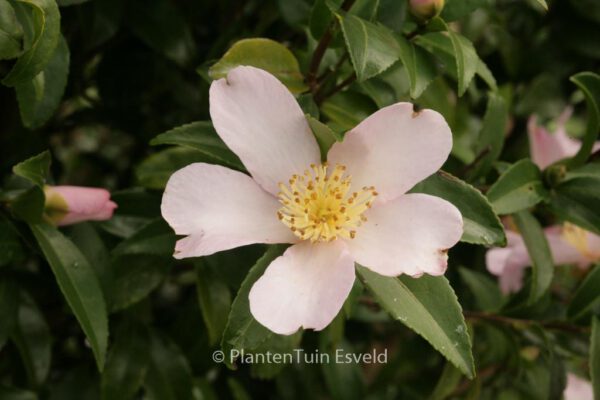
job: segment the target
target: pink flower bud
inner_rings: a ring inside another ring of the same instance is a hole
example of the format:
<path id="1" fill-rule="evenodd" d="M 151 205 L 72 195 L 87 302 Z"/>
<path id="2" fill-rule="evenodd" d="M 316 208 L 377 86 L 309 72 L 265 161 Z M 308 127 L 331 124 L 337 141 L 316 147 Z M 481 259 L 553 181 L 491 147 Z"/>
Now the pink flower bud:
<path id="1" fill-rule="evenodd" d="M 60 226 L 67 225 L 89 220 L 93 220 L 98 221 L 110 219 L 117 205 L 110 200 L 110 194 L 107 190 L 99 188 L 92 188 L 73 186 L 46 186 L 44 190 L 46 198 L 45 207 L 45 216 L 53 223 Z"/>
<path id="2" fill-rule="evenodd" d="M 411 13 L 420 19 L 426 20 L 438 15 L 442 10 L 444 6 L 444 0 L 410 0 L 410 7 Z"/>

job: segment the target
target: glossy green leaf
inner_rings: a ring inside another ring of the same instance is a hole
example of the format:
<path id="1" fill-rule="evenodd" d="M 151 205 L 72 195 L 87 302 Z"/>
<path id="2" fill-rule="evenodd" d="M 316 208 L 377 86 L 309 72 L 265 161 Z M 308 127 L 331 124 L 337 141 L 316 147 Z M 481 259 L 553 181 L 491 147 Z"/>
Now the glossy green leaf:
<path id="1" fill-rule="evenodd" d="M 32 36 L 25 42 L 30 45 L 25 52 L 21 54 L 17 61 L 8 74 L 3 78 L 2 83 L 7 86 L 15 86 L 16 84 L 28 81 L 32 79 L 42 71 L 50 60 L 58 43 L 60 34 L 60 15 L 55 0 L 17 0 L 18 3 L 28 8 L 26 11 L 27 19 L 31 26 L 30 27 Z"/>
<path id="2" fill-rule="evenodd" d="M 138 302 L 147 296 L 163 282 L 172 264 L 172 257 L 159 257 L 145 254 L 122 255 L 113 260 L 110 267 L 114 282 L 111 289 L 111 296 L 108 302 L 110 311 L 115 312 L 126 308 Z"/>
<path id="3" fill-rule="evenodd" d="M 441 375 L 429 399 L 430 400 L 443 400 L 449 398 L 455 390 L 462 380 L 462 376 L 460 370 L 455 367 L 452 363 L 448 362 L 445 365 Z"/>
<path id="4" fill-rule="evenodd" d="M 14 10 L 7 0 L 0 0 L 0 60 L 16 58 L 21 52 L 23 31 L 18 21 Z"/>
<path id="5" fill-rule="evenodd" d="M 195 57 L 196 47 L 191 30 L 181 10 L 168 0 L 155 0 L 148 2 L 141 0 L 133 0 L 128 3 L 129 9 L 125 20 L 135 35 L 150 47 L 176 63 L 183 66 L 189 65 Z"/>
<path id="6" fill-rule="evenodd" d="M 222 58 L 209 69 L 209 74 L 212 79 L 218 79 L 226 77 L 230 70 L 238 66 L 253 66 L 267 71 L 275 76 L 286 85 L 291 92 L 295 93 L 299 93 L 303 92 L 307 89 L 298 62 L 292 52 L 283 45 L 270 39 L 260 38 L 253 38 L 238 41 L 226 52 Z"/>
<path id="7" fill-rule="evenodd" d="M 225 356 L 224 362 L 231 368 L 234 364 L 234 360 L 230 359 L 233 350 L 243 351 L 249 353 L 255 350 L 265 343 L 270 341 L 279 339 L 285 341 L 289 340 L 290 336 L 278 335 L 274 333 L 256 321 L 250 312 L 248 296 L 251 288 L 256 280 L 260 278 L 270 263 L 284 252 L 286 246 L 280 245 L 269 246 L 267 251 L 256 263 L 250 270 L 243 282 L 232 304 L 231 309 L 222 339 L 221 346 Z"/>
<path id="8" fill-rule="evenodd" d="M 514 164 L 506 170 L 490 188 L 487 193 L 488 199 L 497 214 L 509 214 L 526 209 L 535 205 L 543 200 L 548 196 L 541 180 L 541 173 L 538 167 L 528 159 L 523 159 Z"/>
<path id="9" fill-rule="evenodd" d="M 341 135 L 340 135 L 335 132 L 325 124 L 321 122 L 317 119 L 307 114 L 306 117 L 310 127 L 319 145 L 321 152 L 322 159 L 326 160 L 327 153 L 333 144 L 337 141 L 341 141 L 342 139 Z"/>
<path id="10" fill-rule="evenodd" d="M 493 76 L 487 67 L 478 56 L 471 42 L 463 36 L 451 31 L 445 32 L 431 32 L 415 37 L 414 42 L 428 51 L 441 60 L 449 74 L 458 82 L 459 95 L 462 96 L 468 87 L 475 73 L 480 76 L 492 90 L 497 90 L 496 82 Z"/>
<path id="11" fill-rule="evenodd" d="M 163 150 L 148 157 L 139 164 L 135 170 L 137 179 L 142 186 L 151 189 L 164 189 L 169 178 L 176 171 L 190 164 L 197 162 L 213 163 L 214 159 L 196 150 L 183 147 L 175 147 Z"/>
<path id="12" fill-rule="evenodd" d="M 69 70 L 69 62 L 70 56 L 68 47 L 64 38 L 61 36 L 53 54 L 43 70 L 31 80 L 19 83 L 15 85 L 16 92 L 21 116 L 24 126 L 33 129 L 37 128 L 44 124 L 53 114 L 59 105 L 66 87 Z"/>
<path id="13" fill-rule="evenodd" d="M 30 181 L 39 187 L 43 187 L 46 181 L 49 171 L 51 161 L 51 157 L 49 151 L 45 151 L 39 154 L 19 163 L 13 167 L 13 173 Z"/>
<path id="14" fill-rule="evenodd" d="M 412 42 L 407 40 L 402 35 L 395 35 L 399 45 L 399 54 L 409 79 L 410 85 L 410 96 L 414 99 L 418 98 L 436 76 L 436 70 L 435 65 L 429 54 L 422 48 L 415 46 Z"/>
<path id="15" fill-rule="evenodd" d="M 486 275 L 476 271 L 462 267 L 460 267 L 459 272 L 462 280 L 469 288 L 473 294 L 478 307 L 483 311 L 498 311 L 502 306 L 504 302 L 504 298 L 499 288 L 498 284 Z"/>
<path id="16" fill-rule="evenodd" d="M 117 331 L 116 338 L 109 351 L 107 357 L 106 364 L 101 381 L 101 400 L 127 400 L 134 399 L 135 395 L 142 386 L 148 366 L 149 360 L 149 336 L 146 328 L 136 323 L 126 323 Z"/>
<path id="17" fill-rule="evenodd" d="M 443 20 L 448 22 L 455 21 L 466 16 L 471 13 L 477 9 L 486 6 L 491 2 L 488 0 L 446 0 L 445 4 L 440 16 Z"/>
<path id="18" fill-rule="evenodd" d="M 516 223 L 517 227 L 523 238 L 532 263 L 532 280 L 528 303 L 533 304 L 543 296 L 549 288 L 554 274 L 554 263 L 550 249 L 543 230 L 539 223 L 533 215 L 527 211 L 521 211 L 513 215 L 514 222 Z"/>
<path id="19" fill-rule="evenodd" d="M 162 256 L 169 257 L 173 255 L 176 239 L 174 232 L 164 220 L 161 218 L 152 222 L 145 226 L 133 235 L 120 243 L 112 251 L 112 256 L 117 256 L 139 254 L 157 255 Z"/>
<path id="20" fill-rule="evenodd" d="M 22 292 L 20 298 L 20 303 L 18 307 L 18 314 L 17 323 L 14 331 L 11 336 L 18 349 L 29 380 L 32 386 L 37 387 L 43 384 L 47 378 L 50 371 L 52 338 L 51 339 L 50 330 L 41 311 L 30 296 Z"/>
<path id="21" fill-rule="evenodd" d="M 597 289 L 600 288 L 600 268 L 595 265 L 589 272 L 586 277 L 574 293 L 567 310 L 567 315 L 572 319 L 576 319 L 582 316 L 594 306 L 600 298 L 600 291 Z"/>
<path id="22" fill-rule="evenodd" d="M 424 193 L 440 197 L 450 202 L 456 206 L 461 213 L 463 218 L 464 230 L 461 241 L 477 244 L 489 245 L 498 245 L 502 246 L 506 241 L 506 239 L 503 227 L 498 217 L 493 211 L 492 207 L 486 198 L 477 189 L 463 181 L 447 173 L 442 171 L 433 175 L 416 185 L 410 192 Z"/>
<path id="23" fill-rule="evenodd" d="M 570 171 L 566 174 L 561 182 L 551 190 L 550 202 L 550 206 L 552 210 L 556 215 L 565 220 L 573 223 L 587 230 L 600 234 L 600 164 L 596 163 L 591 163 L 581 167 Z"/>
<path id="24" fill-rule="evenodd" d="M 227 147 L 217 134 L 213 127 L 211 122 L 205 121 L 198 121 L 177 127 L 155 137 L 150 143 L 152 145 L 178 145 L 194 149 L 204 154 L 209 157 L 214 158 L 217 162 L 243 171 L 244 166 L 236 155 L 230 150 Z"/>
<path id="25" fill-rule="evenodd" d="M 209 342 L 213 345 L 218 343 L 224 332 L 232 302 L 231 292 L 226 283 L 217 274 L 213 266 L 208 263 L 204 262 L 204 259 L 199 259 L 196 263 L 196 287 L 199 304 L 202 312 L 202 316 L 208 332 Z"/>
<path id="26" fill-rule="evenodd" d="M 471 379 L 475 376 L 475 371 L 470 339 L 460 305 L 454 291 L 445 277 L 437 277 L 426 275 L 419 278 L 413 278 L 403 275 L 397 278 L 382 276 L 362 266 L 357 266 L 357 273 L 363 283 L 373 294 L 379 303 L 393 318 L 398 320 L 424 338 L 438 351 L 451 362 L 464 374 Z"/>
<path id="27" fill-rule="evenodd" d="M 590 369 L 590 373 L 592 381 L 594 397 L 595 399 L 600 398 L 600 321 L 598 317 L 594 317 L 592 321 L 592 330 L 590 340 L 591 343 L 590 348 L 590 359 L 589 363 Z"/>
<path id="28" fill-rule="evenodd" d="M 591 153 L 600 132 L 600 75 L 592 72 L 583 72 L 575 75 L 571 76 L 570 80 L 584 93 L 586 99 L 588 112 L 588 121 L 585 135 L 583 138 L 582 144 L 577 154 L 567 163 L 571 167 L 579 166 L 585 163 Z"/>
<path id="29" fill-rule="evenodd" d="M 503 98 L 498 94 L 490 92 L 488 99 L 486 111 L 476 148 L 476 154 L 485 154 L 478 163 L 469 176 L 473 179 L 483 176 L 489 172 L 501 153 L 504 145 L 504 137 L 509 118 L 507 105 Z"/>
<path id="30" fill-rule="evenodd" d="M 399 46 L 392 32 L 387 27 L 369 22 L 353 15 L 348 15 L 344 17 L 339 17 L 346 45 L 355 71 L 359 82 L 364 81 L 383 72 L 398 60 L 400 51 Z"/>
<path id="31" fill-rule="evenodd" d="M 546 10 L 548 10 L 548 6 L 546 0 L 536 0 L 538 4 L 539 4 Z"/>
<path id="32" fill-rule="evenodd" d="M 108 336 L 108 321 L 105 301 L 99 281 L 88 261 L 76 246 L 54 227 L 46 223 L 30 224 L 32 231 L 54 274 L 60 288 L 66 300 L 86 335 L 96 359 L 99 371 L 103 370 Z"/>
<path id="33" fill-rule="evenodd" d="M 376 110 L 374 103 L 367 97 L 357 93 L 341 92 L 325 101 L 321 106 L 322 113 L 329 119 L 328 126 L 337 132 L 344 132 L 350 130 Z"/>
<path id="34" fill-rule="evenodd" d="M 150 337 L 150 346 L 148 350 L 150 354 L 150 363 L 147 371 L 144 386 L 149 400 L 173 400 L 194 399 L 192 392 L 193 388 L 191 370 L 185 357 L 179 348 L 173 343 L 165 337 L 156 333 L 152 333 Z"/>

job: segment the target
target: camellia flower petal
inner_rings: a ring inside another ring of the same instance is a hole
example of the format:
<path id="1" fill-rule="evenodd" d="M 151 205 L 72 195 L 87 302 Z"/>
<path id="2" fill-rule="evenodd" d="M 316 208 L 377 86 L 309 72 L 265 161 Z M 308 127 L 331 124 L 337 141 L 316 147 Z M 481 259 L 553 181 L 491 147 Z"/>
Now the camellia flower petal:
<path id="1" fill-rule="evenodd" d="M 422 194 L 404 194 L 413 186 L 439 169 L 447 158 L 452 146 L 452 134 L 442 116 L 431 110 L 415 112 L 411 104 L 401 103 L 387 107 L 374 114 L 346 135 L 344 142 L 335 144 L 329 152 L 328 163 L 321 164 L 319 149 L 302 112 L 290 92 L 274 77 L 265 71 L 251 67 L 238 67 L 230 72 L 227 78 L 213 82 L 210 91 L 211 114 L 216 131 L 225 142 L 240 158 L 252 176 L 206 164 L 193 164 L 175 173 L 169 180 L 162 200 L 162 214 L 176 233 L 188 236 L 178 241 L 175 251 L 176 258 L 201 256 L 251 243 L 292 243 L 285 253 L 270 264 L 263 276 L 256 281 L 249 294 L 250 310 L 257 321 L 277 333 L 290 334 L 302 327 L 319 330 L 327 326 L 340 310 L 353 285 L 355 261 L 384 275 L 441 275 L 446 269 L 448 249 L 458 242 L 462 234 L 462 217 L 454 205 L 440 198 Z"/>
<path id="2" fill-rule="evenodd" d="M 593 388 L 591 384 L 588 380 L 583 379 L 572 373 L 567 373 L 567 383 L 563 395 L 564 400 L 594 400 Z"/>
<path id="3" fill-rule="evenodd" d="M 292 334 L 302 327 L 320 330 L 327 326 L 338 313 L 352 288 L 355 277 L 354 262 L 345 245 L 340 241 L 329 243 L 312 243 L 305 241 L 287 248 L 285 253 L 270 264 L 264 274 L 252 288 L 249 295 L 251 312 L 257 320 L 275 332 L 281 334 Z"/>
<path id="4" fill-rule="evenodd" d="M 450 153 L 452 146 L 452 135 L 449 127 L 441 115 L 431 110 L 414 111 L 411 103 L 399 103 L 381 109 L 366 119 L 345 135 L 343 142 L 334 143 L 328 154 L 328 161 L 333 164 L 339 163 L 347 167 L 354 183 L 359 187 L 374 185 L 383 201 L 391 200 L 405 193 L 416 184 L 440 169 Z"/>
<path id="5" fill-rule="evenodd" d="M 586 268 L 593 263 L 600 260 L 600 237 L 569 223 L 566 223 L 562 226 L 552 226 L 544 230 L 555 265 L 574 264 L 581 268 Z M 523 282 L 524 269 L 532 264 L 522 237 L 516 232 L 507 230 L 507 247 L 490 249 L 486 254 L 486 264 L 489 272 L 499 277 L 500 288 L 505 293 L 516 292 L 522 288 Z"/>
<path id="6" fill-rule="evenodd" d="M 210 89 L 210 112 L 215 129 L 228 147 L 236 153 L 255 180 L 266 190 L 273 194 L 277 194 L 279 190 L 278 183 L 287 181 L 293 174 L 303 170 L 312 163 L 320 163 L 320 150 L 303 113 L 297 102 L 288 90 L 277 78 L 262 70 L 251 67 L 239 67 L 232 70 L 226 78 L 213 82 Z"/>
<path id="7" fill-rule="evenodd" d="M 45 196 L 45 215 L 49 220 L 57 225 L 61 226 L 73 224 L 85 221 L 100 221 L 112 218 L 113 213 L 117 206 L 114 202 L 110 200 L 110 192 L 101 188 L 93 188 L 73 186 L 47 186 L 44 188 Z"/>
<path id="8" fill-rule="evenodd" d="M 528 131 L 531 157 L 533 161 L 542 169 L 562 159 L 574 156 L 579 150 L 581 146 L 581 142 L 568 136 L 565 126 L 572 113 L 572 108 L 567 108 L 559 117 L 557 121 L 557 128 L 552 134 L 545 128 L 537 123 L 537 117 L 533 114 L 528 121 Z M 600 141 L 593 146 L 593 151 L 600 149 Z"/>
<path id="9" fill-rule="evenodd" d="M 170 178 L 166 187 L 161 208 L 162 214 L 177 234 L 189 235 L 176 243 L 175 258 L 206 256 L 216 252 L 254 243 L 289 243 L 294 241 L 295 237 L 288 228 L 279 222 L 275 216 L 280 205 L 275 198 L 265 191 L 248 175 L 224 167 L 202 163 L 194 163 L 178 171 Z"/>

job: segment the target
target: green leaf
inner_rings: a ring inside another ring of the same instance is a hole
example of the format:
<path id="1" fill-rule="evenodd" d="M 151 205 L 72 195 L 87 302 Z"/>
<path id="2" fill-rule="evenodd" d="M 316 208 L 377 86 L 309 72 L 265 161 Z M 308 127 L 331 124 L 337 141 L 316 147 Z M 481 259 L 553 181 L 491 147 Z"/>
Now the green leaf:
<path id="1" fill-rule="evenodd" d="M 445 365 L 441 375 L 429 399 L 430 400 L 443 400 L 449 398 L 460 383 L 462 379 L 460 370 L 454 367 L 452 363 L 447 362 Z"/>
<path id="2" fill-rule="evenodd" d="M 328 124 L 334 131 L 340 132 L 344 132 L 353 128 L 364 119 L 377 110 L 369 98 L 358 93 L 352 92 L 344 91 L 328 99 L 322 104 L 321 109 L 322 113 L 329 119 Z"/>
<path id="3" fill-rule="evenodd" d="M 54 227 L 45 223 L 30 224 L 31 229 L 55 276 L 62 292 L 85 333 L 94 354 L 99 371 L 103 370 L 108 336 L 108 324 L 106 306 L 100 284 L 96 275 L 86 259 L 77 247 Z"/>
<path id="4" fill-rule="evenodd" d="M 222 58 L 209 69 L 209 74 L 212 79 L 218 79 L 226 77 L 230 70 L 236 67 L 245 65 L 252 66 L 268 71 L 279 79 L 293 93 L 300 93 L 306 91 L 307 88 L 297 60 L 291 51 L 283 45 L 270 39 L 260 38 L 253 38 L 238 41 L 226 52 Z"/>
<path id="5" fill-rule="evenodd" d="M 461 278 L 473 294 L 476 302 L 480 310 L 489 312 L 498 311 L 502 306 L 504 302 L 503 296 L 496 282 L 491 279 L 486 275 L 476 271 L 462 267 L 460 267 L 459 271 Z"/>
<path id="6" fill-rule="evenodd" d="M 25 257 L 25 252 L 20 240 L 19 232 L 12 222 L 2 214 L 0 214 L 0 267 L 16 262 L 22 261 Z M 2 343 L 2 335 L 0 331 L 0 343 Z M 0 320 L 3 320 L 1 316 Z"/>
<path id="7" fill-rule="evenodd" d="M 45 320 L 43 315 L 31 297 L 23 292 L 21 292 L 21 301 L 18 308 L 18 318 L 16 328 L 11 336 L 19 351 L 29 380 L 32 386 L 37 387 L 41 386 L 45 381 L 50 371 L 51 359 L 51 352 L 52 340 L 49 328 Z"/>
<path id="8" fill-rule="evenodd" d="M 19 163 L 13 167 L 13 173 L 26 179 L 41 188 L 45 185 L 46 179 L 48 175 L 51 161 L 51 156 L 48 150 Z"/>
<path id="9" fill-rule="evenodd" d="M 575 75 L 571 76 L 570 80 L 584 93 L 586 99 L 588 111 L 588 122 L 585 135 L 583 138 L 582 144 L 577 154 L 567 163 L 571 167 L 576 167 L 584 164 L 590 155 L 596 140 L 600 131 L 600 75 L 590 72 L 582 72 Z"/>
<path id="10" fill-rule="evenodd" d="M 581 317 L 595 305 L 600 297 L 600 292 L 598 289 L 600 286 L 600 268 L 596 266 L 589 271 L 586 277 L 575 292 L 569 304 L 567 311 L 568 318 L 577 319 Z"/>
<path id="11" fill-rule="evenodd" d="M 310 115 L 306 114 L 306 118 L 313 133 L 319 145 L 321 152 L 322 159 L 326 161 L 327 154 L 330 148 L 336 141 L 341 142 L 342 137 L 326 125 Z"/>
<path id="12" fill-rule="evenodd" d="M 0 60 L 16 58 L 21 52 L 21 44 L 23 33 L 21 26 L 18 21 L 15 12 L 13 8 L 7 0 L 0 0 Z"/>
<path id="13" fill-rule="evenodd" d="M 211 345 L 217 344 L 224 332 L 232 302 L 231 293 L 226 283 L 218 275 L 212 266 L 201 258 L 196 263 L 196 287 L 199 304 L 202 311 L 202 316 L 205 324 L 208 331 L 209 341 Z"/>
<path id="14" fill-rule="evenodd" d="M 147 371 L 144 386 L 149 400 L 173 400 L 194 399 L 192 392 L 193 386 L 191 370 L 185 357 L 177 346 L 162 335 L 153 332 L 150 337 L 150 363 Z"/>
<path id="15" fill-rule="evenodd" d="M 167 0 L 155 0 L 148 2 L 141 0 L 132 0 L 128 4 L 130 12 L 126 16 L 125 20 L 135 35 L 150 47 L 181 66 L 188 66 L 194 58 L 196 49 L 192 33 L 185 17 L 173 3 Z"/>
<path id="16" fill-rule="evenodd" d="M 176 239 L 174 232 L 164 220 L 160 218 L 148 224 L 133 235 L 120 243 L 112 250 L 112 255 L 117 256 L 137 254 L 143 254 L 164 256 L 169 257 L 173 255 Z"/>
<path id="17" fill-rule="evenodd" d="M 536 0 L 538 4 L 539 4 L 546 10 L 548 10 L 548 6 L 546 0 Z"/>
<path id="18" fill-rule="evenodd" d="M 523 210 L 536 205 L 547 197 L 547 193 L 541 180 L 541 173 L 538 167 L 528 159 L 523 159 L 514 164 L 506 170 L 490 188 L 487 194 L 487 196 L 497 214 L 509 214 Z"/>
<path id="19" fill-rule="evenodd" d="M 488 0 L 447 0 L 445 5 L 440 16 L 444 21 L 448 22 L 455 21 L 464 17 L 481 7 L 488 5 L 491 2 Z"/>
<path id="20" fill-rule="evenodd" d="M 60 15 L 55 0 L 17 0 L 17 2 L 32 8 L 24 13 L 30 25 L 31 32 L 31 36 L 28 41 L 30 45 L 28 49 L 18 58 L 16 63 L 2 81 L 5 86 L 11 86 L 31 80 L 42 71 L 50 60 L 58 43 L 60 34 Z"/>
<path id="21" fill-rule="evenodd" d="M 59 105 L 66 87 L 69 70 L 69 49 L 65 40 L 61 35 L 57 46 L 52 56 L 42 71 L 31 80 L 19 83 L 15 85 L 16 93 L 22 120 L 24 125 L 28 128 L 33 129 L 37 128 L 44 124 L 53 114 Z"/>
<path id="22" fill-rule="evenodd" d="M 486 198 L 477 189 L 463 181 L 445 172 L 441 171 L 433 175 L 416 185 L 410 192 L 424 193 L 440 197 L 450 202 L 456 206 L 462 214 L 464 226 L 464 231 L 461 241 L 477 244 L 503 246 L 506 242 L 506 238 L 503 227 L 497 215 L 493 212 L 492 207 Z"/>
<path id="23" fill-rule="evenodd" d="M 160 190 L 164 188 L 171 175 L 176 171 L 190 164 L 197 162 L 205 162 L 209 163 L 214 162 L 213 158 L 207 156 L 199 151 L 183 147 L 173 147 L 161 151 L 151 155 L 141 162 L 137 167 L 135 171 L 137 179 L 141 185 L 147 188 Z"/>
<path id="24" fill-rule="evenodd" d="M 494 91 L 497 89 L 495 80 L 487 67 L 478 56 L 471 42 L 463 36 L 449 30 L 446 24 L 441 24 L 448 32 L 431 32 L 415 37 L 414 42 L 428 51 L 438 58 L 444 65 L 448 74 L 458 81 L 459 96 L 463 95 L 472 79 L 475 74 L 479 75 L 488 85 Z M 434 21 L 441 21 L 439 18 Z"/>
<path id="25" fill-rule="evenodd" d="M 172 264 L 172 257 L 160 257 L 144 254 L 122 255 L 112 262 L 110 267 L 114 278 L 109 305 L 110 312 L 114 312 L 122 310 L 143 299 L 147 296 L 163 282 Z"/>
<path id="26" fill-rule="evenodd" d="M 527 211 L 522 211 L 513 214 L 513 218 L 523 238 L 532 263 L 532 280 L 531 289 L 529 295 L 528 303 L 533 304 L 543 296 L 549 288 L 554 274 L 554 263 L 550 249 L 543 230 L 539 223 L 532 214 Z"/>
<path id="27" fill-rule="evenodd" d="M 150 145 L 178 145 L 190 148 L 198 151 L 209 157 L 214 158 L 216 162 L 240 170 L 244 170 L 244 166 L 236 155 L 230 150 L 227 147 L 217 134 L 210 121 L 197 121 L 174 128 L 164 133 L 160 134 L 150 141 Z"/>
<path id="28" fill-rule="evenodd" d="M 133 399 L 135 395 L 142 386 L 148 365 L 149 361 L 149 336 L 147 330 L 144 326 L 131 322 L 126 322 L 121 329 L 118 330 L 115 340 L 108 354 L 106 364 L 101 381 L 101 400 L 128 400 Z"/>
<path id="29" fill-rule="evenodd" d="M 338 16 L 340 21 L 347 48 L 356 74 L 358 82 L 362 82 L 383 72 L 399 59 L 399 46 L 391 30 L 382 25 L 371 23 L 353 15 L 348 15 L 344 17 Z"/>
<path id="30" fill-rule="evenodd" d="M 250 270 L 243 282 L 232 304 L 228 319 L 222 339 L 221 344 L 222 349 L 225 355 L 224 361 L 229 367 L 233 367 L 234 360 L 230 359 L 233 350 L 243 351 L 249 354 L 263 344 L 279 338 L 284 341 L 288 341 L 290 336 L 277 335 L 256 321 L 250 312 L 249 305 L 249 292 L 255 281 L 261 277 L 269 264 L 283 253 L 286 246 L 282 245 L 272 245 L 266 252 L 256 263 Z"/>
<path id="31" fill-rule="evenodd" d="M 410 84 L 410 97 L 414 99 L 418 98 L 436 76 L 436 70 L 435 65 L 431 57 L 423 48 L 415 46 L 412 42 L 407 40 L 402 35 L 395 35 L 399 45 L 399 55 L 408 76 Z"/>
<path id="32" fill-rule="evenodd" d="M 573 223 L 597 234 L 600 234 L 600 164 L 596 163 L 591 163 L 568 172 L 560 183 L 551 190 L 550 202 L 550 206 L 553 212 L 562 219 Z"/>
<path id="33" fill-rule="evenodd" d="M 594 398 L 596 399 L 600 398 L 600 321 L 598 317 L 594 317 L 592 321 L 592 326 L 590 352 L 590 359 L 589 364 L 590 368 L 590 372 L 593 388 Z"/>
<path id="34" fill-rule="evenodd" d="M 454 292 L 447 279 L 442 276 L 437 277 L 426 275 L 419 278 L 414 278 L 406 276 L 394 277 L 388 277 L 377 274 L 362 266 L 357 266 L 357 273 L 362 282 L 373 294 L 379 303 L 393 318 L 398 320 L 424 338 L 438 351 L 451 362 L 464 374 L 471 379 L 475 376 L 474 362 L 471 347 L 471 342 L 460 304 Z"/>
<path id="35" fill-rule="evenodd" d="M 504 143 L 504 137 L 508 120 L 508 109 L 506 103 L 502 97 L 498 94 L 491 92 L 490 91 L 485 115 L 476 148 L 476 153 L 480 154 L 487 152 L 481 159 L 470 175 L 472 179 L 485 175 L 490 171 L 494 163 L 501 154 Z"/>

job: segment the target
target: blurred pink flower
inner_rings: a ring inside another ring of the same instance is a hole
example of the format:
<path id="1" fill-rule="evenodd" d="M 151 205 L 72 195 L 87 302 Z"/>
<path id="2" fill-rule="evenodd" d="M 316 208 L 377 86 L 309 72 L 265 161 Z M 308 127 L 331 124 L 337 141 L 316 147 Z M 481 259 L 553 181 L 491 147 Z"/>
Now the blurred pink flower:
<path id="1" fill-rule="evenodd" d="M 553 226 L 544 229 L 555 265 L 574 264 L 581 268 L 585 268 L 600 259 L 600 236 L 591 233 L 568 222 L 561 226 Z M 531 261 L 522 237 L 517 232 L 506 229 L 508 243 L 505 248 L 491 248 L 486 254 L 486 264 L 489 272 L 499 277 L 500 287 L 503 293 L 516 292 L 522 288 L 524 268 L 531 265 Z"/>
<path id="2" fill-rule="evenodd" d="M 564 400 L 594 400 L 593 389 L 591 384 L 588 380 L 583 379 L 572 373 L 567 373 L 567 383 L 565 389 L 563 393 Z"/>
<path id="3" fill-rule="evenodd" d="M 96 221 L 107 220 L 111 218 L 117 205 L 110 200 L 110 194 L 106 189 L 72 186 L 46 186 L 44 190 L 46 198 L 45 208 L 45 212 L 48 218 L 55 224 L 60 226 L 73 224 L 84 221 L 92 220 Z"/>
<path id="4" fill-rule="evenodd" d="M 166 187 L 161 206 L 163 216 L 178 235 L 187 235 L 176 243 L 174 258 L 203 256 L 253 243 L 293 243 L 282 255 L 273 261 L 251 289 L 249 297 L 251 314 L 262 324 L 276 333 L 291 334 L 301 327 L 319 330 L 327 326 L 338 313 L 353 286 L 355 261 L 385 276 L 432 274 L 443 275 L 447 265 L 447 249 L 457 243 L 462 234 L 462 216 L 455 206 L 440 198 L 424 194 L 405 194 L 417 183 L 437 171 L 447 159 L 452 146 L 451 130 L 441 115 L 431 109 L 414 113 L 412 103 L 398 103 L 379 110 L 346 134 L 344 141 L 333 145 L 328 153 L 329 164 L 321 164 L 320 150 L 303 112 L 293 96 L 279 80 L 265 71 L 252 67 L 237 67 L 229 72 L 227 78 L 214 81 L 210 89 L 210 112 L 215 129 L 221 138 L 241 159 L 251 176 L 219 166 L 202 163 L 191 164 L 173 174 Z"/>
<path id="5" fill-rule="evenodd" d="M 555 162 L 565 158 L 574 156 L 578 151 L 581 146 L 581 142 L 568 136 L 565 126 L 572 113 L 572 109 L 569 107 L 558 117 L 556 130 L 551 134 L 546 128 L 537 124 L 537 118 L 534 114 L 529 118 L 528 125 L 528 131 L 531 157 L 534 163 L 538 165 L 542 170 Z M 600 141 L 594 145 L 593 151 L 600 149 Z"/>

